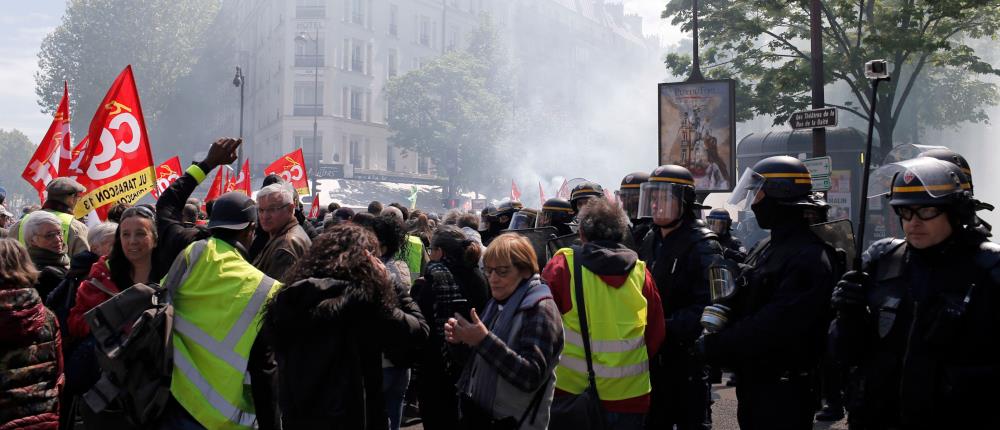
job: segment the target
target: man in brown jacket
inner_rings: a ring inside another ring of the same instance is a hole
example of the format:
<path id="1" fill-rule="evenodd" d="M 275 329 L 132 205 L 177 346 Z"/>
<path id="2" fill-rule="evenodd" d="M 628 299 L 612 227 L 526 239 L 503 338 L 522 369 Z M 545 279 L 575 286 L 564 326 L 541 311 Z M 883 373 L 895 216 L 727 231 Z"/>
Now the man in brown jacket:
<path id="1" fill-rule="evenodd" d="M 86 189 L 75 180 L 67 177 L 61 177 L 52 180 L 46 187 L 47 197 L 41 209 L 58 217 L 62 223 L 62 228 L 64 235 L 64 241 L 67 247 L 66 252 L 69 257 L 90 249 L 87 239 L 88 233 L 87 226 L 73 217 L 74 208 Z M 32 215 L 28 214 L 9 229 L 8 233 L 11 238 L 18 239 L 22 244 L 26 244 L 21 235 L 20 226 Z"/>
<path id="2" fill-rule="evenodd" d="M 311 241 L 305 231 L 299 224 L 294 214 L 295 209 L 294 200 L 295 192 L 288 183 L 275 183 L 262 188 L 257 194 L 258 210 L 258 221 L 262 229 L 268 233 L 269 239 L 264 248 L 253 261 L 253 265 L 269 276 L 280 281 L 285 282 L 284 275 L 308 250 L 311 246 Z"/>

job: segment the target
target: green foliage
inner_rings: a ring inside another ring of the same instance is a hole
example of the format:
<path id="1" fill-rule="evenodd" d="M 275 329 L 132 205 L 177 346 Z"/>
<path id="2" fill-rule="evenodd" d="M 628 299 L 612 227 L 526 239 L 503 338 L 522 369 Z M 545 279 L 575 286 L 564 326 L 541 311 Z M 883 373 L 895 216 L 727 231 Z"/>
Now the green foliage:
<path id="1" fill-rule="evenodd" d="M 471 37 L 470 49 L 463 51 L 452 51 L 435 59 L 423 67 L 391 80 L 385 88 L 385 95 L 390 104 L 388 122 L 392 135 L 389 142 L 400 148 L 414 151 L 431 159 L 441 174 L 452 177 L 458 189 L 481 186 L 491 182 L 497 158 L 503 155 L 502 141 L 510 113 L 505 109 L 509 85 L 503 73 L 505 56 L 499 48 L 495 31 L 486 25 Z"/>
<path id="2" fill-rule="evenodd" d="M 0 185 L 7 190 L 8 209 L 14 212 L 15 208 L 19 209 L 19 205 L 27 201 L 31 203 L 37 203 L 37 193 L 34 188 L 20 176 L 36 148 L 25 134 L 15 128 L 9 131 L 0 129 L 0 154 L 4 154 L 0 159 Z"/>
<path id="3" fill-rule="evenodd" d="M 870 108 L 870 83 L 864 76 L 864 63 L 869 60 L 883 58 L 891 64 L 891 82 L 880 84 L 876 126 L 884 153 L 890 149 L 896 125 L 903 123 L 914 128 L 952 126 L 965 122 L 982 122 L 988 119 L 984 108 L 1000 102 L 996 85 L 976 79 L 984 75 L 1000 76 L 1000 71 L 989 64 L 969 45 L 973 39 L 994 37 L 1000 29 L 1000 2 L 992 0 L 823 0 L 824 79 L 827 85 L 838 83 L 845 84 L 851 97 L 846 101 L 827 99 L 827 105 L 839 107 L 843 112 L 865 119 Z M 702 59 L 707 77 L 733 77 L 738 80 L 738 119 L 744 120 L 755 115 L 774 115 L 776 125 L 786 122 L 791 113 L 810 107 L 810 39 L 809 0 L 774 1 L 701 0 L 699 8 L 699 26 L 702 45 L 707 47 Z M 691 0 L 670 0 L 661 16 L 691 30 Z M 672 53 L 666 59 L 666 67 L 676 74 L 687 74 L 691 57 Z M 903 109 L 908 103 L 916 105 L 915 109 Z"/>
<path id="4" fill-rule="evenodd" d="M 196 59 L 195 52 L 203 34 L 219 9 L 219 0 L 76 0 L 67 2 L 67 8 L 60 25 L 44 39 L 39 56 L 39 71 L 35 76 L 38 101 L 44 113 L 54 112 L 62 95 L 64 79 L 69 82 L 73 123 L 78 138 L 82 138 L 80 130 L 84 131 L 111 83 L 126 65 L 132 63 L 147 122 L 154 122 L 173 92 L 177 80 L 188 73 Z"/>

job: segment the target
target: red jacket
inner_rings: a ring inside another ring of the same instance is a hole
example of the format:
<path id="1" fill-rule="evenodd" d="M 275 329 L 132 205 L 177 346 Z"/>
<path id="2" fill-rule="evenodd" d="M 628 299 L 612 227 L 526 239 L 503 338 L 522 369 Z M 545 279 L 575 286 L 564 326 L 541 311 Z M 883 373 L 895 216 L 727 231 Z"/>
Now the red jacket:
<path id="1" fill-rule="evenodd" d="M 36 289 L 29 285 L 17 286 L 0 284 L 0 430 L 28 429 L 37 430 L 57 430 L 59 418 L 59 400 L 64 381 L 61 343 L 57 319 L 51 311 L 44 307 Z"/>
<path id="2" fill-rule="evenodd" d="M 665 321 L 660 296 L 648 268 L 645 272 L 645 280 L 642 291 L 643 295 L 647 301 L 647 325 L 645 331 L 645 341 L 648 356 L 651 360 L 658 351 L 665 337 Z M 549 285 L 555 302 L 560 312 L 564 314 L 573 309 L 571 290 L 574 286 L 570 281 L 570 271 L 566 258 L 562 255 L 557 255 L 549 261 L 542 272 L 542 276 Z M 650 406 L 650 395 L 646 394 L 635 398 L 612 401 L 602 401 L 605 410 L 610 412 L 625 413 L 647 413 Z M 601 280 L 614 288 L 620 288 L 628 278 L 628 273 L 621 275 L 598 275 Z M 555 395 L 566 394 L 557 389 Z"/>
<path id="3" fill-rule="evenodd" d="M 79 340 L 89 335 L 90 329 L 84 318 L 85 313 L 112 297 L 113 296 L 95 286 L 93 280 L 97 280 L 108 290 L 118 294 L 120 290 L 111 279 L 111 275 L 106 256 L 102 256 L 92 267 L 87 279 L 81 283 L 77 290 L 75 303 L 69 314 L 67 321 L 69 337 L 74 340 Z"/>

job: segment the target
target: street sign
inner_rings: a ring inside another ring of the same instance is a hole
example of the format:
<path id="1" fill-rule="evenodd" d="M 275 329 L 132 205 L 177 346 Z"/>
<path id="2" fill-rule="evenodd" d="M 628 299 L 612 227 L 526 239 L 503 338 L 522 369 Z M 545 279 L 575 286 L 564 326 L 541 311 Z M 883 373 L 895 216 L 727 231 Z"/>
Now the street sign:
<path id="1" fill-rule="evenodd" d="M 811 178 L 812 184 L 812 192 L 826 191 L 830 190 L 832 184 L 831 177 L 828 175 L 824 176 L 814 177 Z"/>
<path id="2" fill-rule="evenodd" d="M 832 174 L 832 158 L 829 156 L 823 156 L 825 157 L 809 158 L 802 160 L 806 166 L 811 176 L 815 177 L 820 176 L 828 176 Z"/>
<path id="3" fill-rule="evenodd" d="M 788 121 L 793 130 L 832 127 L 837 127 L 837 108 L 826 108 L 803 111 L 793 113 Z"/>

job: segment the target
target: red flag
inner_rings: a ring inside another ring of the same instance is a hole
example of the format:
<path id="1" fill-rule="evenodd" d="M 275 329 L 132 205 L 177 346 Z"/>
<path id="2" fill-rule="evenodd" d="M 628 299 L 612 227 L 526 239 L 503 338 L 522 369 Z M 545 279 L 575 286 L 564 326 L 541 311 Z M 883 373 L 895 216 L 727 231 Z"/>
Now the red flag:
<path id="1" fill-rule="evenodd" d="M 248 196 L 252 195 L 250 183 L 251 176 L 249 159 L 246 159 L 238 175 L 233 182 L 233 191 L 241 192 Z"/>
<path id="2" fill-rule="evenodd" d="M 512 180 L 512 184 L 511 193 L 510 197 L 512 201 L 520 201 L 521 192 L 519 190 L 514 180 Z"/>
<path id="3" fill-rule="evenodd" d="M 79 201 L 74 211 L 76 216 L 82 216 L 93 210 L 119 202 L 130 205 L 155 187 L 155 170 L 139 98 L 131 67 L 127 66 L 115 80 L 96 112 L 88 132 L 89 142 L 80 165 L 85 170 L 77 181 L 87 189 L 87 193 Z"/>
<path id="4" fill-rule="evenodd" d="M 265 170 L 265 174 L 275 174 L 293 185 L 299 195 L 309 195 L 309 185 L 302 149 L 300 148 L 285 155 L 268 166 Z"/>
<path id="5" fill-rule="evenodd" d="M 319 215 L 319 210 L 320 206 L 319 197 L 320 194 L 317 192 L 314 196 L 311 207 L 308 217 L 312 219 L 316 219 Z"/>
<path id="6" fill-rule="evenodd" d="M 540 182 L 538 184 L 539 188 L 540 204 L 539 208 L 540 207 L 544 206 L 546 200 L 543 188 Z"/>
<path id="7" fill-rule="evenodd" d="M 224 174 L 227 166 L 220 166 L 206 196 L 205 201 L 206 202 L 214 200 L 218 198 L 225 193 L 226 181 Z"/>
<path id="8" fill-rule="evenodd" d="M 69 165 L 68 161 L 71 143 L 70 128 L 70 119 L 68 89 L 64 81 L 64 94 L 59 104 L 50 127 L 22 173 L 22 177 L 38 191 L 40 200 L 44 200 L 44 193 L 46 185 L 54 178 L 60 175 L 62 164 Z"/>
<path id="9" fill-rule="evenodd" d="M 83 159 L 86 154 L 86 151 L 89 144 L 89 140 L 87 136 L 86 136 L 71 150 L 71 161 L 67 168 L 67 170 L 64 175 L 61 171 L 59 176 L 65 176 L 73 178 L 75 180 L 80 176 L 84 174 L 87 166 L 82 166 Z"/>
<path id="10" fill-rule="evenodd" d="M 557 193 L 557 197 L 560 198 L 565 199 L 569 199 L 571 193 L 568 187 L 568 183 L 566 179 L 564 179 L 564 181 Z"/>
<path id="11" fill-rule="evenodd" d="M 158 199 L 159 195 L 168 188 L 170 184 L 180 177 L 182 172 L 179 157 L 175 156 L 157 167 L 156 170 L 156 186 L 152 193 L 154 198 Z"/>
<path id="12" fill-rule="evenodd" d="M 236 172 L 231 170 L 227 165 L 227 169 L 225 181 L 224 193 L 235 191 L 242 191 L 237 189 L 237 176 Z"/>

